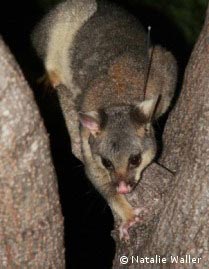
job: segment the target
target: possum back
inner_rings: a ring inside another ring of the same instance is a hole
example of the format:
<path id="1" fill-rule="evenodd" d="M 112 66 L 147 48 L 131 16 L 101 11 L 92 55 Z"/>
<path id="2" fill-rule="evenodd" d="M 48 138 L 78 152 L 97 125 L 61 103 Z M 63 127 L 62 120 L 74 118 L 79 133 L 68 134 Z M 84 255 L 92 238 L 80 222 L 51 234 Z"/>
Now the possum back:
<path id="1" fill-rule="evenodd" d="M 124 99 L 123 95 L 128 95 L 127 98 L 131 97 L 130 103 L 136 97 L 140 100 L 140 95 L 139 87 L 137 87 L 137 95 L 132 86 L 124 83 L 125 75 L 129 80 L 128 73 L 131 69 L 131 80 L 135 71 L 138 73 L 135 77 L 135 82 L 138 84 L 143 84 L 144 76 L 144 71 L 146 68 L 147 60 L 146 36 L 143 28 L 137 19 L 118 6 L 104 2 L 103 2 L 98 5 L 97 10 L 85 24 L 80 29 L 76 35 L 73 44 L 73 50 L 71 66 L 73 74 L 74 83 L 83 91 L 89 90 L 93 87 L 97 89 L 90 93 L 95 97 L 98 96 L 97 101 L 97 106 L 104 106 L 108 99 L 115 100 L 114 104 L 120 103 L 120 100 L 116 100 L 118 96 L 118 89 L 126 86 L 126 89 L 120 97 L 120 99 Z M 110 77 L 112 73 L 116 73 L 112 76 L 118 81 L 121 80 L 121 85 L 114 90 L 114 85 L 107 85 Z M 136 80 L 140 72 L 141 74 L 139 81 Z M 106 80 L 106 85 L 100 85 Z M 84 98 L 86 97 L 86 93 L 84 93 Z M 111 91 L 107 90 L 111 87 Z M 96 107 L 92 107 L 94 110 Z"/>
<path id="2" fill-rule="evenodd" d="M 97 10 L 93 15 L 81 28 L 78 32 L 75 38 L 74 43 L 72 59 L 72 63 L 73 77 L 74 79 L 81 89 L 87 88 L 91 82 L 103 75 L 107 74 L 109 67 L 113 64 L 115 59 L 121 55 L 128 53 L 132 55 L 137 61 L 138 66 L 142 71 L 144 68 L 146 56 L 146 43 L 144 30 L 136 18 L 127 13 L 125 10 L 114 5 L 103 2 L 99 4 Z"/>
<path id="3" fill-rule="evenodd" d="M 95 111 L 102 108 L 120 105 L 131 105 L 144 100 L 144 91 L 145 77 L 147 69 L 148 50 L 146 46 L 146 35 L 143 28 L 139 22 L 135 17 L 116 5 L 105 1 L 85 0 L 69 0 L 57 5 L 40 23 L 36 29 L 33 38 L 34 44 L 39 55 L 43 60 L 47 76 L 52 86 L 56 88 L 57 85 L 61 84 L 65 85 L 72 95 L 72 98 L 78 110 L 87 111 Z M 176 80 L 176 63 L 173 55 L 157 45 L 154 50 L 146 90 L 146 99 L 156 98 L 161 94 L 161 99 L 156 115 L 160 115 L 164 113 L 168 107 L 174 91 Z M 63 98 L 66 108 L 68 98 Z"/>

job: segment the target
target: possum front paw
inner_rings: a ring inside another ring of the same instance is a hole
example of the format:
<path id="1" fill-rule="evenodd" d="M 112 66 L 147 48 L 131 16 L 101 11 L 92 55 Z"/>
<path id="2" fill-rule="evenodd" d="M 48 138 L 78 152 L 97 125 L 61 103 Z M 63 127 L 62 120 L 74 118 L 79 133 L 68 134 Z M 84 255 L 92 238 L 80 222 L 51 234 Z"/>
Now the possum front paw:
<path id="1" fill-rule="evenodd" d="M 132 213 L 132 217 L 126 220 L 122 221 L 121 225 L 119 227 L 119 234 L 120 240 L 125 240 L 126 242 L 130 240 L 130 238 L 129 234 L 128 229 L 135 225 L 136 223 L 140 221 L 140 219 L 138 215 L 143 211 L 145 211 L 145 209 L 143 208 L 135 208 Z"/>

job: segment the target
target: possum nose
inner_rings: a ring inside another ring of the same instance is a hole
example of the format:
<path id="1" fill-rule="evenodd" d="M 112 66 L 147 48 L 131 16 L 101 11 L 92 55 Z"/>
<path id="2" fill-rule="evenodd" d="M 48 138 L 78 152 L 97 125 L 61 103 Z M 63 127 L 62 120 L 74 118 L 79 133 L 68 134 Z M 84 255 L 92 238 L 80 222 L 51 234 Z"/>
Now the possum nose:
<path id="1" fill-rule="evenodd" d="M 118 193 L 122 194 L 126 194 L 130 192 L 131 190 L 131 186 L 127 184 L 123 181 L 121 181 L 117 187 L 116 189 Z"/>

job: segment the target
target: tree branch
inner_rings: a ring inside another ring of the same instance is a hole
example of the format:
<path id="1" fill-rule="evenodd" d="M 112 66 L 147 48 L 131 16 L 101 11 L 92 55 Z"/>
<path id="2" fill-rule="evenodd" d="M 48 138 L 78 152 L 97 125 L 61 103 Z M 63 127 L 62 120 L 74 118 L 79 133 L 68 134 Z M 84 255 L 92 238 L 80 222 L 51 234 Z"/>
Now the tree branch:
<path id="1" fill-rule="evenodd" d="M 140 185 L 132 196 L 136 197 L 134 203 L 138 206 L 142 204 L 148 208 L 148 213 L 145 214 L 144 218 L 139 227 L 132 231 L 132 240 L 129 246 L 122 243 L 117 239 L 117 250 L 113 268 L 124 268 L 118 259 L 123 255 L 138 255 L 141 257 L 151 257 L 158 255 L 166 258 L 166 264 L 134 263 L 129 262 L 125 268 L 134 269 L 139 268 L 153 269 L 164 268 L 208 268 L 209 260 L 209 243 L 208 239 L 209 229 L 209 164 L 208 160 L 209 148 L 209 51 L 209 7 L 208 9 L 205 23 L 199 38 L 192 53 L 190 60 L 186 69 L 182 90 L 176 106 L 172 112 L 167 122 L 164 134 L 164 143 L 165 147 L 161 158 L 160 163 L 171 170 L 176 172 L 175 176 L 166 174 L 161 168 L 156 175 L 156 165 L 154 164 L 149 167 L 144 174 Z M 170 255 L 182 257 L 187 254 L 195 258 L 201 257 L 200 263 L 185 264 L 170 264 Z M 158 195 L 158 202 L 156 203 L 156 193 L 154 189 L 158 190 L 159 195 L 162 190 L 162 196 Z M 151 192 L 145 183 L 150 180 Z"/>
<path id="2" fill-rule="evenodd" d="M 56 178 L 51 159 L 49 148 L 49 141 L 32 94 L 20 70 L 11 54 L 1 38 L 0 40 L 0 205 L 0 258 L 1 268 L 64 268 L 63 225 L 63 220 L 59 201 Z"/>

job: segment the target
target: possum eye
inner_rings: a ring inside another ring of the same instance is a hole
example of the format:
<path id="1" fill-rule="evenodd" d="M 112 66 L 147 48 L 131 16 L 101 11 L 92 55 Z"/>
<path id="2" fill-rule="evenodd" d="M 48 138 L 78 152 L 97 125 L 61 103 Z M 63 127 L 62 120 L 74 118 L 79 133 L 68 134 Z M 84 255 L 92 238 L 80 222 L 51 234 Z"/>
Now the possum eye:
<path id="1" fill-rule="evenodd" d="M 113 165 L 110 160 L 103 158 L 101 158 L 102 163 L 106 169 L 111 170 L 114 168 Z"/>
<path id="2" fill-rule="evenodd" d="M 141 154 L 136 154 L 138 155 L 134 155 L 130 156 L 129 160 L 129 164 L 131 167 L 135 167 L 139 166 L 139 165 L 141 161 Z"/>

